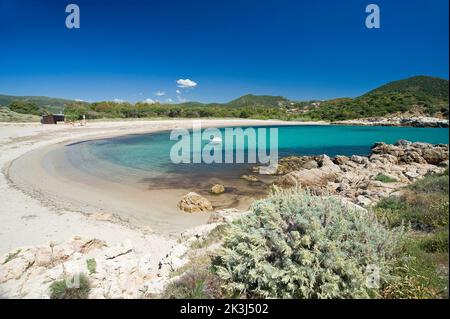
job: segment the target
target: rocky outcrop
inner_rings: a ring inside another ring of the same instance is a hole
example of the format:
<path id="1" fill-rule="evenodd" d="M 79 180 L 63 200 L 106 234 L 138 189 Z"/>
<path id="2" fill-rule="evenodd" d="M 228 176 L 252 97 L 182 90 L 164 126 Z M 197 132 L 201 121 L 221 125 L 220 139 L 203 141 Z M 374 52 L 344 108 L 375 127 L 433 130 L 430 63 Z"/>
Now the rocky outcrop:
<path id="1" fill-rule="evenodd" d="M 314 168 L 312 169 L 308 169 L 296 171 L 287 174 L 278 178 L 275 184 L 278 186 L 285 188 L 292 187 L 310 187 L 325 186 L 329 181 L 334 179 L 334 174 L 324 171 L 318 168 Z"/>
<path id="2" fill-rule="evenodd" d="M 407 164 L 412 163 L 427 164 L 438 165 L 442 162 L 449 160 L 449 150 L 448 145 L 440 144 L 434 146 L 427 143 L 418 143 L 420 142 L 413 143 L 405 140 L 401 140 L 393 145 L 382 143 L 376 143 L 372 148 L 372 154 L 385 155 L 387 154 L 395 157 L 398 163 L 402 163 Z"/>
<path id="3" fill-rule="evenodd" d="M 191 213 L 205 212 L 210 211 L 213 209 L 212 205 L 207 199 L 200 195 L 194 192 L 190 192 L 184 196 L 183 197 L 178 204 L 179 209 L 186 212 Z"/>
<path id="4" fill-rule="evenodd" d="M 89 299 L 120 298 L 145 298 L 154 296 L 162 292 L 165 286 L 171 282 L 173 273 L 189 261 L 188 251 L 194 242 L 204 240 L 211 230 L 226 221 L 232 221 L 246 214 L 236 210 L 230 211 L 225 210 L 217 214 L 216 221 L 190 229 L 180 234 L 179 241 L 174 243 L 165 256 L 159 260 L 152 254 L 145 253 L 134 247 L 131 241 L 126 241 L 109 247 L 104 241 L 96 239 L 85 239 L 78 236 L 67 242 L 50 242 L 44 245 L 18 248 L 0 257 L 0 298 L 32 298 L 45 299 L 50 298 L 50 286 L 53 282 L 70 278 L 79 274 L 84 274 L 88 279 L 90 290 Z M 95 267 L 88 267 L 88 261 L 94 261 Z"/>
<path id="5" fill-rule="evenodd" d="M 357 119 L 333 122 L 333 124 L 350 125 L 375 126 L 401 126 L 422 127 L 445 128 L 449 127 L 449 120 L 440 118 L 421 116 L 408 117 L 402 116 L 397 117 L 377 118 Z"/>
<path id="6" fill-rule="evenodd" d="M 309 189 L 313 194 L 322 195 L 337 194 L 361 206 L 368 206 L 382 198 L 386 197 L 412 182 L 429 174 L 442 172 L 448 166 L 449 156 L 449 150 L 448 145 L 439 144 L 435 145 L 424 143 L 417 143 L 401 140 L 393 145 L 382 143 L 376 143 L 372 148 L 372 153 L 368 156 L 360 156 L 354 155 L 350 157 L 338 156 L 332 159 L 325 155 L 320 156 L 290 157 L 281 160 L 280 172 L 288 172 L 276 179 L 275 185 L 284 188 L 296 187 Z M 305 167 L 305 163 L 313 162 L 317 163 Z"/>

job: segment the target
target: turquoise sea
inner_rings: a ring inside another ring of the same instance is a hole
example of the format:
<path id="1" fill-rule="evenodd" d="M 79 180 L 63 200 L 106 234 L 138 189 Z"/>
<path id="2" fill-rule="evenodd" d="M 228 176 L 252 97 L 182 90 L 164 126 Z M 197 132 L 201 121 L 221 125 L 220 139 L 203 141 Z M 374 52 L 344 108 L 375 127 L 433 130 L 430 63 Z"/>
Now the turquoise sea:
<path id="1" fill-rule="evenodd" d="M 259 164 L 209 164 L 201 163 L 175 164 L 171 162 L 170 155 L 171 147 L 178 141 L 170 140 L 170 131 L 156 133 L 120 136 L 112 138 L 92 140 L 67 146 L 66 150 L 69 157 L 76 154 L 77 158 L 82 158 L 85 163 L 76 163 L 76 165 L 83 166 L 93 174 L 103 169 L 109 162 L 113 166 L 132 170 L 134 175 L 150 183 L 154 179 L 155 184 L 165 184 L 172 185 L 180 182 L 180 176 L 184 176 L 183 181 L 194 184 L 200 179 L 210 178 L 229 179 L 234 179 L 247 172 L 250 167 Z M 278 128 L 278 146 L 279 156 L 300 155 L 315 155 L 326 154 L 330 156 L 341 155 L 366 155 L 370 153 L 371 146 L 376 142 L 394 143 L 401 139 L 417 142 L 426 142 L 435 144 L 442 143 L 449 144 L 449 128 L 380 127 L 317 125 L 303 125 L 301 126 L 265 126 L 267 135 L 270 128 Z M 224 139 L 223 141 L 227 149 L 236 149 L 235 143 L 230 143 Z M 109 171 L 101 176 L 114 175 Z M 202 145 L 208 144 L 209 140 L 203 140 Z M 246 142 L 244 146 L 246 152 L 248 146 Z M 122 179 L 124 174 L 122 169 L 121 175 Z M 223 128 L 219 131 L 224 132 Z"/>

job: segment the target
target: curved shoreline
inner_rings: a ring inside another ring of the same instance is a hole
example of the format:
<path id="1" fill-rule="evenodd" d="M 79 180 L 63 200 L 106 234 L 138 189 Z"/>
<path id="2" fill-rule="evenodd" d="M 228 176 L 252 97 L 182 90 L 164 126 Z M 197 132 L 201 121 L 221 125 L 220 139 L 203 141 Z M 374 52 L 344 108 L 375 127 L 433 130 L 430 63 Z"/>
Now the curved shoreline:
<path id="1" fill-rule="evenodd" d="M 175 206 L 179 198 L 186 193 L 186 189 L 176 189 L 169 192 L 155 191 L 151 194 L 147 191 L 135 191 L 126 203 L 117 198 L 111 197 L 111 194 L 120 194 L 130 189 L 125 189 L 122 185 L 102 184 L 102 180 L 92 179 L 84 175 L 80 181 L 72 178 L 81 175 L 72 168 L 67 170 L 66 174 L 61 174 L 57 170 L 53 170 L 53 176 L 42 164 L 49 152 L 65 145 L 82 141 L 132 134 L 154 133 L 179 128 L 192 128 L 192 120 L 166 120 L 160 121 L 94 122 L 84 127 L 71 127 L 66 125 L 50 126 L 36 126 L 30 135 L 24 134 L 23 138 L 18 138 L 19 142 L 26 141 L 33 147 L 23 147 L 13 142 L 4 144 L 13 147 L 22 152 L 6 161 L 0 161 L 3 168 L 3 174 L 9 183 L 14 188 L 38 201 L 41 207 L 54 212 L 82 212 L 90 218 L 98 216 L 102 219 L 106 215 L 109 222 L 117 223 L 126 222 L 133 227 L 147 226 L 157 233 L 165 235 L 175 234 L 192 227 L 203 224 L 207 221 L 209 215 L 193 215 L 180 212 Z M 203 127 L 212 127 L 258 125 L 321 125 L 325 123 L 246 120 L 202 120 Z M 152 212 L 153 219 L 146 218 L 142 205 L 133 205 L 133 202 L 140 203 L 149 203 L 148 198 L 157 198 L 160 204 L 170 203 L 172 209 L 163 211 Z M 51 160 L 49 165 L 61 165 L 65 163 Z M 168 213 L 173 224 L 167 223 L 166 218 Z M 109 192 L 101 192 L 103 187 L 108 188 Z M 17 203 L 14 208 L 21 210 Z M 52 237 L 43 235 L 39 237 Z M 3 234 L 5 238 L 9 235 Z M 76 196 L 67 196 L 71 194 Z"/>

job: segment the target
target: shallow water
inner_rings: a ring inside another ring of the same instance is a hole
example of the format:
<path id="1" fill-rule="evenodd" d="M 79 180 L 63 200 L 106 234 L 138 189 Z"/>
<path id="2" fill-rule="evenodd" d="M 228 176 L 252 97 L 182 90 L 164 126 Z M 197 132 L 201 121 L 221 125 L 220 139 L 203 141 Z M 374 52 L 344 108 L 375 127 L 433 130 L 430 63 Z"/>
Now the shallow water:
<path id="1" fill-rule="evenodd" d="M 170 161 L 170 150 L 177 141 L 170 140 L 170 132 L 159 132 L 159 133 L 132 135 L 83 142 L 67 146 L 66 151 L 69 157 L 76 166 L 81 166 L 92 174 L 118 181 L 142 182 L 147 183 L 153 188 L 163 188 L 175 185 L 183 188 L 196 187 L 205 187 L 215 181 L 219 182 L 228 181 L 230 185 L 238 182 L 240 175 L 247 172 L 250 167 L 258 164 L 207 164 L 203 163 L 175 164 Z M 278 132 L 278 148 L 279 156 L 298 155 L 315 155 L 326 154 L 330 156 L 341 155 L 366 155 L 370 153 L 371 146 L 376 142 L 394 143 L 399 140 L 403 139 L 415 142 L 442 143 L 449 144 L 449 130 L 445 128 L 380 127 L 312 125 L 301 126 L 276 126 L 266 127 L 266 137 L 270 128 L 276 128 Z M 224 139 L 225 150 L 236 151 L 237 145 Z M 247 192 L 258 192 L 258 185 L 252 185 Z M 240 191 L 246 192 L 244 182 L 239 182 Z M 256 130 L 258 140 L 262 137 L 264 132 Z M 248 151 L 249 144 L 245 143 L 244 152 Z M 202 146 L 208 144 L 208 140 L 203 140 Z M 223 127 L 220 132 L 225 132 Z"/>

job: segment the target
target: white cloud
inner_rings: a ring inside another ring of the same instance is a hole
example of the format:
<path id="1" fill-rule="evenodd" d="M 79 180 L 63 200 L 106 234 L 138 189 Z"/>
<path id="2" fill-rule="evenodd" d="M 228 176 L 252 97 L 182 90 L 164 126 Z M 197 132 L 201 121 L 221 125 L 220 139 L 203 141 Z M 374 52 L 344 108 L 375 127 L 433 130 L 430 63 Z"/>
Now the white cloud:
<path id="1" fill-rule="evenodd" d="M 167 103 L 171 103 L 174 101 L 170 98 L 167 98 L 166 101 Z"/>
<path id="2" fill-rule="evenodd" d="M 154 100 L 150 98 L 146 98 L 148 99 L 143 100 L 143 103 L 153 104 L 157 102 L 157 101 Z"/>
<path id="3" fill-rule="evenodd" d="M 124 101 L 125 100 L 115 98 L 113 101 L 113 102 L 118 103 L 123 103 Z"/>
<path id="4" fill-rule="evenodd" d="M 166 95 L 166 92 L 162 91 L 159 91 L 155 92 L 155 95 L 158 96 L 162 96 Z"/>
<path id="5" fill-rule="evenodd" d="M 181 94 L 182 93 L 181 90 L 177 89 L 176 92 L 177 94 Z"/>
<path id="6" fill-rule="evenodd" d="M 76 102 L 84 102 L 84 100 L 82 99 L 75 99 Z"/>
<path id="7" fill-rule="evenodd" d="M 198 84 L 195 82 L 189 79 L 180 79 L 176 81 L 176 82 L 180 88 L 193 88 L 197 86 Z"/>

